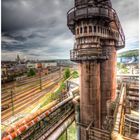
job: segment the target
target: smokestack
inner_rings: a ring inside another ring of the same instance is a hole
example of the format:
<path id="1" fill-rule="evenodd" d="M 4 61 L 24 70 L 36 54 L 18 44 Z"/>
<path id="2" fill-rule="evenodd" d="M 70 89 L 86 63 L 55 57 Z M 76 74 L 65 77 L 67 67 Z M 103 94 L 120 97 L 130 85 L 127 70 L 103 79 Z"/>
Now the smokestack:
<path id="1" fill-rule="evenodd" d="M 80 74 L 80 123 L 88 126 L 92 122 L 94 122 L 92 126 L 97 128 L 102 129 L 102 125 L 106 118 L 107 114 L 107 101 L 110 100 L 111 102 L 115 99 L 116 85 L 116 50 L 123 48 L 125 45 L 125 37 L 120 23 L 116 13 L 114 9 L 112 9 L 112 5 L 110 0 L 75 0 L 75 5 L 67 14 L 67 24 L 72 33 L 75 35 L 75 43 L 74 48 L 70 53 L 71 61 L 77 62 L 79 64 L 81 76 Z M 88 140 L 86 133 L 86 129 L 81 126 L 80 133 L 80 140 Z"/>

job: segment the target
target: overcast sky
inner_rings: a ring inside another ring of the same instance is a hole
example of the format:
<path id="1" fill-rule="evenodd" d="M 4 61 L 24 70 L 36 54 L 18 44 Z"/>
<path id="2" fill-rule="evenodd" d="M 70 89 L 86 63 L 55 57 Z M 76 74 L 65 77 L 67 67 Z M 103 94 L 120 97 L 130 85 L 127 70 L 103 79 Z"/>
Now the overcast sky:
<path id="1" fill-rule="evenodd" d="M 73 0 L 2 0 L 2 60 L 14 60 L 18 53 L 22 58 L 31 59 L 69 59 L 69 50 L 73 48 L 74 39 L 72 34 L 68 28 L 66 18 L 66 14 L 69 9 L 73 7 Z M 113 7 L 117 12 L 124 30 L 126 37 L 126 48 L 124 49 L 129 49 L 138 48 L 138 0 L 112 0 Z"/>

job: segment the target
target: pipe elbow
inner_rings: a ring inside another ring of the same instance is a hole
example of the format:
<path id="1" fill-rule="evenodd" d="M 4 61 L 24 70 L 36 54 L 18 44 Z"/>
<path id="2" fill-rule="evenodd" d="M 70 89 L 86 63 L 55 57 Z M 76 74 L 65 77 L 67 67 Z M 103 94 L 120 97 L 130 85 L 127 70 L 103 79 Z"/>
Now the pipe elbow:
<path id="1" fill-rule="evenodd" d="M 78 96 L 76 97 L 71 101 L 75 104 L 73 105 L 75 105 L 79 104 L 80 100 L 80 96 Z"/>
<path id="2" fill-rule="evenodd" d="M 122 135 L 118 133 L 113 132 L 111 135 L 112 140 L 124 140 L 122 137 Z"/>

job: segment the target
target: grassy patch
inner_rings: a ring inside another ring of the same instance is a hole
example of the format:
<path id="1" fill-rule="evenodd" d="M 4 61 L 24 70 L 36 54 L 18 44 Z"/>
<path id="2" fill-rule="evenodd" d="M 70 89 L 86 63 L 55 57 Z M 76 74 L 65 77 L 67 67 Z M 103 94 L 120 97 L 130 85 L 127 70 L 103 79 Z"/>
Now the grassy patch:
<path id="1" fill-rule="evenodd" d="M 72 78 L 78 78 L 79 76 L 78 72 L 76 71 L 75 71 L 71 73 Z"/>
<path id="2" fill-rule="evenodd" d="M 48 93 L 48 94 L 45 101 L 40 107 L 41 108 L 44 106 L 57 99 L 60 97 L 61 93 L 63 93 L 66 87 L 66 85 L 63 81 L 60 85 L 60 86 L 56 91 L 52 93 Z"/>
<path id="3" fill-rule="evenodd" d="M 75 121 L 67 130 L 67 139 L 66 136 L 66 132 L 64 132 L 64 134 L 57 140 L 67 140 L 65 139 L 70 140 L 76 140 L 77 139 L 76 136 L 76 132 L 77 134 L 76 130 L 76 126 Z"/>

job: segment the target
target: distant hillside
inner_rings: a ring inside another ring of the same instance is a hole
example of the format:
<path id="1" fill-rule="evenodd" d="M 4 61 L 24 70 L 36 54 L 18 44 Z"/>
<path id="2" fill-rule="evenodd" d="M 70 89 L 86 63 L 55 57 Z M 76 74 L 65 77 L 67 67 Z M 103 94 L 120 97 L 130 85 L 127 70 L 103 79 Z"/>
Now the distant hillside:
<path id="1" fill-rule="evenodd" d="M 125 52 L 119 53 L 118 52 L 118 57 L 135 57 L 139 56 L 139 50 L 130 50 Z"/>

